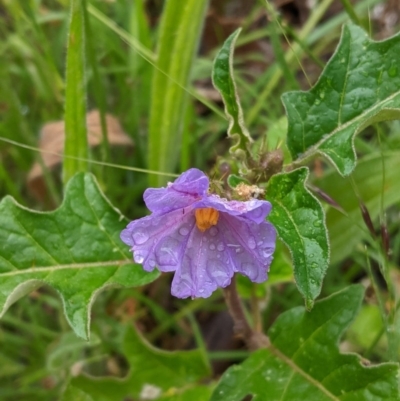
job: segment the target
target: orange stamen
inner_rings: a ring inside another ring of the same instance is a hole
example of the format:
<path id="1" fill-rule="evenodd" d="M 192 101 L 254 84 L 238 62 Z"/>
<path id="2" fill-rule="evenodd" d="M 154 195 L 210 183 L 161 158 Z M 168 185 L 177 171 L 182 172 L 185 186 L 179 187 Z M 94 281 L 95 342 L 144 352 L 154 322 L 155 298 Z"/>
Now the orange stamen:
<path id="1" fill-rule="evenodd" d="M 219 216 L 219 212 L 216 210 L 212 208 L 201 208 L 195 210 L 195 215 L 197 228 L 202 232 L 206 231 L 208 229 L 212 226 L 217 224 L 218 222 Z"/>

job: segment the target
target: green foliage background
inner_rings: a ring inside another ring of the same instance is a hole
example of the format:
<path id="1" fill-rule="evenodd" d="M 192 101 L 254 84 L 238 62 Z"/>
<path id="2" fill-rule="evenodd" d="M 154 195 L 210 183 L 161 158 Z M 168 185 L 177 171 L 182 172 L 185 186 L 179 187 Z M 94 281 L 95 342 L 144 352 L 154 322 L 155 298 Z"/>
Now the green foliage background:
<path id="1" fill-rule="evenodd" d="M 372 41 L 390 34 L 381 31 L 375 13 L 387 5 L 381 0 L 320 1 L 298 21 L 291 20 L 285 8 L 277 9 L 273 3 L 255 2 L 240 12 L 240 33 L 224 22 L 230 7 L 245 7 L 238 1 L 228 0 L 219 7 L 206 1 L 168 2 L 125 1 L 4 1 L 1 6 L 0 127 L 0 212 L 0 400 L 113 400 L 117 399 L 202 400 L 243 399 L 248 393 L 261 400 L 267 392 L 271 399 L 353 400 L 398 400 L 399 320 L 397 316 L 400 251 L 398 182 L 400 131 L 398 101 L 400 87 L 399 34 L 383 42 Z M 162 185 L 176 174 L 194 165 L 216 177 L 247 172 L 246 157 L 251 155 L 261 164 L 264 149 L 282 148 L 288 170 L 270 179 L 266 197 L 275 206 L 270 217 L 280 235 L 268 282 L 255 285 L 240 277 L 238 287 L 247 307 L 257 305 L 259 311 L 248 319 L 269 334 L 272 346 L 250 354 L 239 347 L 214 348 L 206 329 L 209 321 L 221 337 L 232 338 L 227 326 L 218 324 L 225 310 L 221 291 L 204 300 L 175 300 L 169 296 L 169 277 L 146 273 L 131 261 L 131 252 L 118 238 L 127 221 L 146 214 L 141 198 L 145 187 Z M 38 148 L 41 127 L 49 121 L 65 121 L 64 160 L 55 170 L 45 166 Z M 114 114 L 133 141 L 133 147 L 118 148 L 107 135 L 106 113 Z M 99 147 L 88 146 L 85 112 L 98 108 L 102 141 Z M 36 198 L 26 177 L 35 161 L 43 167 L 41 198 Z M 367 228 L 359 203 L 367 205 L 372 227 Z M 390 254 L 385 254 L 381 226 L 388 231 Z M 240 169 L 229 157 L 230 146 L 241 165 Z M 211 77 L 225 104 L 226 119 L 220 97 L 211 87 Z M 267 45 L 274 57 L 259 51 Z M 360 356 L 342 354 L 342 350 L 357 352 Z M 225 15 L 213 22 L 213 13 Z M 226 140 L 227 131 L 234 141 Z"/>

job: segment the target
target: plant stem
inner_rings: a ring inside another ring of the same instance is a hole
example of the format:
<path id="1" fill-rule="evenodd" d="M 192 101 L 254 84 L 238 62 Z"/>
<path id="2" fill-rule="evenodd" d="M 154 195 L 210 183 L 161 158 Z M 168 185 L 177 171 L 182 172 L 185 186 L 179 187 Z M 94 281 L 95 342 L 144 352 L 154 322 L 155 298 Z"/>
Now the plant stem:
<path id="1" fill-rule="evenodd" d="M 246 318 L 242 303 L 238 294 L 236 284 L 236 279 L 234 275 L 231 284 L 223 290 L 226 303 L 229 311 L 234 321 L 234 332 L 244 340 L 250 350 L 255 350 L 261 348 L 266 348 L 271 344 L 267 336 L 260 332 L 253 330 L 249 324 Z"/>

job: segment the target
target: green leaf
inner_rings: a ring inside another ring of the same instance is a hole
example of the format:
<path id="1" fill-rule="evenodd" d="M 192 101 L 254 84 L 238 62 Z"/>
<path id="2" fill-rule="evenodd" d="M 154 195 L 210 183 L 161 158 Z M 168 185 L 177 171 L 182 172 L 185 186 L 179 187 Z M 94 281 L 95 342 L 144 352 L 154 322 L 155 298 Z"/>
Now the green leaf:
<path id="1" fill-rule="evenodd" d="M 65 117 L 65 131 L 64 154 L 74 158 L 65 158 L 63 164 L 63 179 L 65 185 L 76 172 L 87 171 L 88 145 L 86 131 L 86 92 L 85 69 L 85 14 L 83 8 L 86 4 L 80 0 L 71 0 L 71 17 L 69 29 L 66 69 Z"/>
<path id="2" fill-rule="evenodd" d="M 98 401 L 115 400 L 122 400 L 130 397 L 135 399 L 139 398 L 146 399 L 144 394 L 153 394 L 152 400 L 170 396 L 176 396 L 195 386 L 198 381 L 209 376 L 210 369 L 202 350 L 166 352 L 153 347 L 135 330 L 129 328 L 125 335 L 123 348 L 125 356 L 130 365 L 130 370 L 126 378 L 122 379 L 107 377 L 97 378 L 85 376 L 80 376 L 72 380 L 73 385 L 92 395 Z M 171 398 L 186 400 L 187 398 Z"/>
<path id="3" fill-rule="evenodd" d="M 294 266 L 294 274 L 297 285 L 306 302 L 307 308 L 311 308 L 314 300 L 320 293 L 323 279 L 329 263 L 329 247 L 324 212 L 320 203 L 304 186 L 308 176 L 308 168 L 301 168 L 288 173 L 284 173 L 273 176 L 268 185 L 266 199 L 270 201 L 273 207 L 269 219 L 276 228 L 280 237 L 287 245 L 291 252 Z"/>
<path id="4" fill-rule="evenodd" d="M 84 338 L 89 338 L 90 308 L 96 296 L 103 288 L 111 286 L 122 286 L 126 287 L 139 286 L 153 281 L 159 273 L 146 273 L 140 266 L 132 264 L 132 257 L 127 246 L 123 244 L 119 237 L 120 232 L 126 225 L 123 217 L 109 202 L 101 192 L 93 176 L 89 174 L 80 173 L 73 178 L 66 187 L 65 199 L 58 210 L 44 213 L 32 211 L 19 205 L 10 197 L 6 197 L 0 204 L 0 240 L 2 244 L 0 251 L 0 317 L 5 313 L 8 307 L 22 296 L 44 284 L 49 284 L 59 293 L 63 302 L 66 317 L 77 335 Z"/>
<path id="5" fill-rule="evenodd" d="M 287 282 L 294 282 L 293 271 L 293 265 L 288 251 L 286 247 L 280 239 L 278 238 L 276 242 L 276 248 L 274 254 L 274 258 L 271 264 L 269 273 L 268 274 L 268 279 L 266 283 L 267 286 Z"/>
<path id="6" fill-rule="evenodd" d="M 235 154 L 239 149 L 246 152 L 248 144 L 252 143 L 252 139 L 245 125 L 244 121 L 243 112 L 240 103 L 234 78 L 233 63 L 233 57 L 235 42 L 240 33 L 241 29 L 238 29 L 228 37 L 223 46 L 217 54 L 213 64 L 212 79 L 214 87 L 220 92 L 225 106 L 225 114 L 227 115 L 229 123 L 228 132 L 228 136 L 233 138 L 236 142 L 230 151 Z"/>
<path id="7" fill-rule="evenodd" d="M 331 262 L 337 263 L 349 256 L 356 246 L 366 235 L 366 227 L 361 214 L 358 199 L 349 180 L 333 171 L 323 177 L 314 181 L 315 185 L 332 197 L 346 212 L 347 216 L 332 207 L 326 212 L 326 221 L 330 238 Z M 360 160 L 352 176 L 360 196 L 366 206 L 373 221 L 378 217 L 381 209 L 381 199 L 383 190 L 383 203 L 384 209 L 400 202 L 400 184 L 399 180 L 400 162 L 400 151 L 388 151 L 381 154 L 371 154 Z M 382 186 L 382 156 L 385 164 L 385 182 Z"/>
<path id="8" fill-rule="evenodd" d="M 400 398 L 397 376 L 399 372 L 398 364 L 386 363 L 376 366 L 365 366 L 363 361 L 357 354 L 340 354 L 337 344 L 343 332 L 356 315 L 361 303 L 364 291 L 360 285 L 347 288 L 317 303 L 312 311 L 308 312 L 302 307 L 297 307 L 280 315 L 269 332 L 271 343 L 268 349 L 262 349 L 255 352 L 241 365 L 231 367 L 222 377 L 212 396 L 210 401 L 242 401 L 246 395 L 251 394 L 254 401 L 259 400 L 277 401 L 281 400 L 290 401 L 306 400 L 311 401 L 396 401 Z"/>
<path id="9" fill-rule="evenodd" d="M 230 187 L 230 188 L 234 189 L 235 188 L 240 184 L 242 183 L 247 185 L 251 185 L 249 181 L 246 179 L 241 177 L 234 174 L 230 174 L 228 177 L 227 182 Z"/>
<path id="10" fill-rule="evenodd" d="M 289 124 L 288 135 L 288 146 L 294 159 L 299 158 L 294 164 L 299 164 L 318 153 L 329 158 L 342 175 L 349 175 L 355 166 L 356 158 L 353 141 L 354 136 L 370 124 L 380 121 L 400 118 L 400 63 L 398 55 L 400 51 L 400 34 L 381 42 L 373 42 L 361 28 L 353 24 L 344 25 L 340 43 L 335 53 L 327 65 L 317 83 L 312 89 L 306 92 L 295 91 L 284 94 L 282 98 L 287 111 Z"/>
<path id="11" fill-rule="evenodd" d="M 379 343 L 385 342 L 384 337 L 382 334 L 385 329 L 383 325 L 381 313 L 377 305 L 370 304 L 362 307 L 360 312 L 355 320 L 349 328 L 346 339 L 352 343 L 353 347 L 358 347 L 355 349 L 374 350 L 375 353 L 378 347 L 379 349 Z M 377 344 L 376 342 L 379 337 L 381 337 Z M 385 350 L 387 349 L 387 345 L 386 343 Z M 384 355 L 385 351 L 382 352 Z"/>
<path id="12" fill-rule="evenodd" d="M 92 334 L 90 340 L 87 341 L 78 337 L 72 332 L 65 332 L 60 335 L 55 342 L 56 343 L 50 345 L 46 363 L 47 368 L 51 371 L 58 371 L 70 368 L 73 364 L 82 360 L 83 355 L 87 354 L 89 349 L 94 347 L 100 344 L 100 339 L 96 334 Z"/>
<path id="13" fill-rule="evenodd" d="M 173 394 L 160 397 L 158 401 L 209 401 L 212 393 L 212 388 L 209 386 L 197 386 L 192 388 L 186 389 L 180 392 L 181 391 L 172 392 Z"/>
<path id="14" fill-rule="evenodd" d="M 186 107 L 188 101 L 187 90 L 191 69 L 198 45 L 208 0 L 188 0 L 183 2 L 177 1 L 166 1 L 158 36 L 158 57 L 153 76 L 149 128 L 149 149 L 148 153 L 149 169 L 164 172 L 173 172 L 179 159 L 180 143 L 186 142 L 182 140 L 182 130 Z M 158 187 L 165 184 L 165 176 L 150 176 L 150 186 Z"/>
<path id="15" fill-rule="evenodd" d="M 90 395 L 75 387 L 70 384 L 69 384 L 66 389 L 61 399 L 61 401 L 94 401 L 94 400 Z"/>

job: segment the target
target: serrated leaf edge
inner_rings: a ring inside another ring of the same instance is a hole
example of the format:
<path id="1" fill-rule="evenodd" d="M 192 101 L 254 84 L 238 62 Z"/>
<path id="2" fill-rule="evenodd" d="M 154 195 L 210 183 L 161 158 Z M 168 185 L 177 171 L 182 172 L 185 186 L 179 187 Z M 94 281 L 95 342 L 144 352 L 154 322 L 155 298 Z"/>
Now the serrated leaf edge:
<path id="1" fill-rule="evenodd" d="M 325 135 L 316 143 L 305 151 L 302 155 L 292 162 L 291 166 L 294 168 L 302 165 L 310 161 L 315 156 L 319 154 L 327 158 L 332 164 L 341 176 L 348 176 L 354 170 L 357 158 L 354 142 L 356 135 L 361 131 L 370 125 L 372 119 L 385 111 L 395 111 L 400 113 L 400 108 L 382 108 L 368 118 L 364 123 L 357 126 L 351 136 L 351 146 L 353 154 L 354 162 L 352 169 L 350 171 L 346 172 L 341 171 L 337 165 L 329 155 L 319 148 L 322 144 L 326 142 L 338 132 L 344 130 L 348 127 L 356 123 L 366 115 L 374 111 L 375 108 L 382 107 L 382 104 L 390 101 L 396 96 L 400 95 L 400 89 L 382 102 L 364 110 L 364 112 L 353 119 L 341 125 L 331 132 Z M 349 26 L 355 24 L 350 23 L 343 26 L 340 40 L 331 58 L 332 59 L 336 56 L 344 39 L 344 33 L 345 29 L 349 29 Z M 308 94 L 311 89 L 315 88 L 319 83 L 323 76 L 326 66 L 317 81 L 308 91 L 293 91 L 289 93 Z M 394 38 L 400 34 L 395 35 L 390 38 L 377 41 L 372 40 L 366 32 L 366 38 L 369 43 L 381 43 Z M 286 115 L 288 115 L 286 104 L 284 100 L 287 94 L 282 94 L 282 102 L 285 109 Z"/>
<path id="2" fill-rule="evenodd" d="M 17 285 L 11 293 L 7 296 L 3 306 L 0 311 L 0 318 L 4 316 L 10 306 L 24 295 L 31 291 L 38 288 L 42 285 L 48 285 L 58 293 L 62 302 L 64 315 L 71 327 L 78 336 L 88 340 L 90 339 L 90 325 L 91 321 L 90 310 L 97 296 L 102 291 L 114 287 L 126 288 L 126 286 L 113 283 L 107 285 L 103 285 L 93 292 L 90 297 L 89 302 L 84 307 L 86 314 L 87 322 L 86 333 L 82 334 L 77 332 L 74 327 L 66 312 L 66 301 L 61 292 L 56 289 L 43 279 L 30 279 Z M 36 267 L 8 272 L 4 273 L 0 273 L 0 277 L 17 275 L 44 271 L 45 269 L 51 271 L 77 267 L 75 268 L 115 266 L 120 267 L 125 264 L 134 264 L 133 260 L 125 259 L 116 261 L 104 262 L 78 263 L 53 266 Z M 126 219 L 117 208 L 115 208 L 104 194 L 99 185 L 94 175 L 87 173 L 77 173 L 68 183 L 65 189 L 65 194 L 67 194 L 72 181 L 82 175 L 84 184 L 90 175 L 93 184 L 96 186 L 100 195 L 103 199 L 120 217 L 120 219 Z M 64 206 L 66 200 L 65 195 L 63 200 L 58 208 L 52 211 L 46 212 L 32 210 L 25 206 L 20 204 L 11 196 L 6 196 L 0 203 L 1 204 L 6 204 L 10 202 L 15 206 L 28 212 L 41 215 L 53 215 Z M 28 292 L 21 293 L 25 288 Z M 20 292 L 20 296 L 16 295 Z M 110 280 L 111 276 L 106 281 Z"/>

